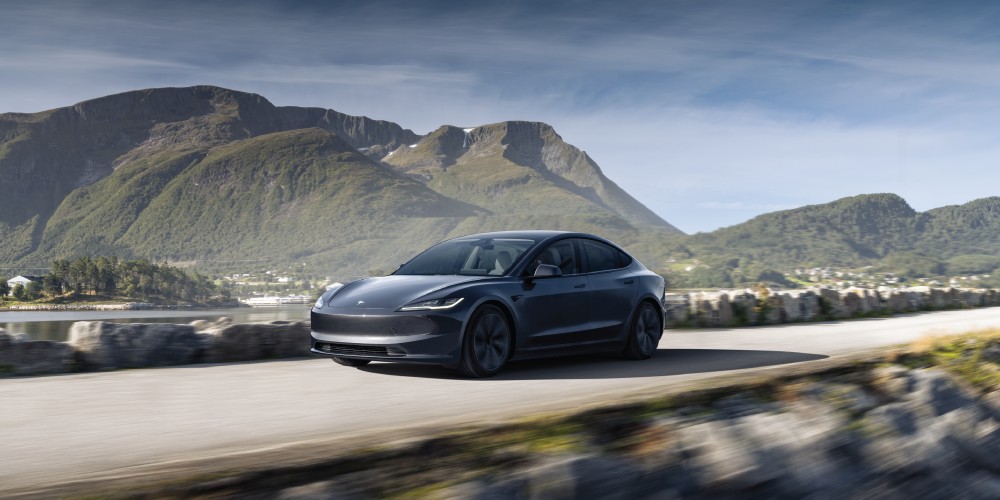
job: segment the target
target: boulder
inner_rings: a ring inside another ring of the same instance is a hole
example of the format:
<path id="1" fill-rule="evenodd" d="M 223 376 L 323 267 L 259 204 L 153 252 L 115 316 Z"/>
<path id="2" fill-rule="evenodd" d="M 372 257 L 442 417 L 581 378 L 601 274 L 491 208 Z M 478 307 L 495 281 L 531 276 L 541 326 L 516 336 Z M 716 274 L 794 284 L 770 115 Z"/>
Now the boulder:
<path id="1" fill-rule="evenodd" d="M 57 373 L 64 373 L 72 370 L 75 366 L 75 358 L 73 349 L 63 342 L 19 340 L 0 329 L 0 376 L 13 375 L 35 375 Z"/>
<path id="2" fill-rule="evenodd" d="M 70 331 L 69 345 L 79 352 L 85 365 L 89 368 L 104 370 L 109 369 L 150 367 L 188 364 L 200 362 L 204 356 L 206 347 L 204 338 L 190 325 L 162 324 L 123 324 L 98 321 L 86 322 L 75 322 Z"/>
<path id="3" fill-rule="evenodd" d="M 228 362 L 291 357 L 308 356 L 310 351 L 310 331 L 306 322 L 275 322 L 267 323 L 233 324 L 204 331 L 211 339 L 205 361 L 210 362 Z"/>

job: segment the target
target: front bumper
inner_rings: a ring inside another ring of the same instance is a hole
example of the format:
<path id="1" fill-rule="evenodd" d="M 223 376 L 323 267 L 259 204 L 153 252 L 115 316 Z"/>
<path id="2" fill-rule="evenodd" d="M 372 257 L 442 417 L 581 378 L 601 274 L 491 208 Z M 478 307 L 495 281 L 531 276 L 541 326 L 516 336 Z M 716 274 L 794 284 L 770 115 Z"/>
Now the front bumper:
<path id="1" fill-rule="evenodd" d="M 317 312 L 311 312 L 311 353 L 324 356 L 381 361 L 453 365 L 460 359 L 462 320 L 439 314 L 404 313 L 391 311 L 372 314 L 341 313 L 335 312 Z"/>

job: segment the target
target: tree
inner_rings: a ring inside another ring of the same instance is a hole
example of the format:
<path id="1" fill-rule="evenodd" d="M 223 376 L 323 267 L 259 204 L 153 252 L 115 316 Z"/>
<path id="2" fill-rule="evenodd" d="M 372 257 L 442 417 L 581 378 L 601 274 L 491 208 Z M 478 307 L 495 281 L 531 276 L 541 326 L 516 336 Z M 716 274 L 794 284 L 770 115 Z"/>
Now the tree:
<path id="1" fill-rule="evenodd" d="M 64 259 L 53 260 L 51 274 L 59 280 L 59 288 L 64 291 L 68 291 L 70 288 L 70 269 L 71 265 L 69 261 Z"/>
<path id="2" fill-rule="evenodd" d="M 9 296 L 11 292 L 11 288 L 7 282 L 7 278 L 3 277 L 0 277 L 0 301 L 4 300 L 8 296 Z"/>
<path id="3" fill-rule="evenodd" d="M 43 288 L 41 283 L 34 281 L 30 281 L 25 288 L 24 295 L 27 300 L 38 300 L 41 296 L 42 288 Z"/>
<path id="4" fill-rule="evenodd" d="M 25 289 L 22 284 L 18 283 L 13 288 L 12 294 L 15 299 L 20 301 L 24 299 L 25 293 Z"/>
<path id="5" fill-rule="evenodd" d="M 61 293 L 61 281 L 59 277 L 53 273 L 48 273 L 50 274 L 45 275 L 43 279 L 42 286 L 45 293 L 51 296 L 55 296 Z"/>

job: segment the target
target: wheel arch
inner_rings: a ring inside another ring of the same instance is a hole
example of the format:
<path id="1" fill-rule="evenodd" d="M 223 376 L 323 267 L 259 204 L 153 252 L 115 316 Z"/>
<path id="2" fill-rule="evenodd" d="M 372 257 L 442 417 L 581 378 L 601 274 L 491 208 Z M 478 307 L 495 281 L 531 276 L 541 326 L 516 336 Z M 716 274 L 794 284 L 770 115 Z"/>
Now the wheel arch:
<path id="1" fill-rule="evenodd" d="M 511 334 L 512 350 L 517 345 L 516 341 L 518 326 L 513 314 L 510 306 L 501 299 L 494 297 L 487 296 L 478 301 L 470 310 L 462 328 L 460 341 L 463 342 L 471 323 L 471 319 L 480 308 L 486 305 L 491 305 L 500 309 L 506 317 L 508 324 L 511 329 Z"/>

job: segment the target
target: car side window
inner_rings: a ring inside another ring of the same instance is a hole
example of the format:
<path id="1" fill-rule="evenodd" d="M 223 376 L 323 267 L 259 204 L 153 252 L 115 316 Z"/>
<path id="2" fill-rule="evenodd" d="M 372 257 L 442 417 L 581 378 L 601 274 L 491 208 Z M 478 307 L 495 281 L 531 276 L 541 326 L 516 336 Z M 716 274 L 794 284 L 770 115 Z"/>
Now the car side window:
<path id="1" fill-rule="evenodd" d="M 533 264 L 526 269 L 526 275 L 532 275 L 539 264 L 545 264 L 558 266 L 563 275 L 580 274 L 581 270 L 572 241 L 568 240 L 562 240 L 551 245 L 542 251 L 537 255 Z"/>
<path id="2" fill-rule="evenodd" d="M 588 272 L 595 272 L 606 271 L 623 267 L 621 260 L 620 251 L 601 242 L 590 240 L 583 240 L 582 245 L 588 264 Z"/>

